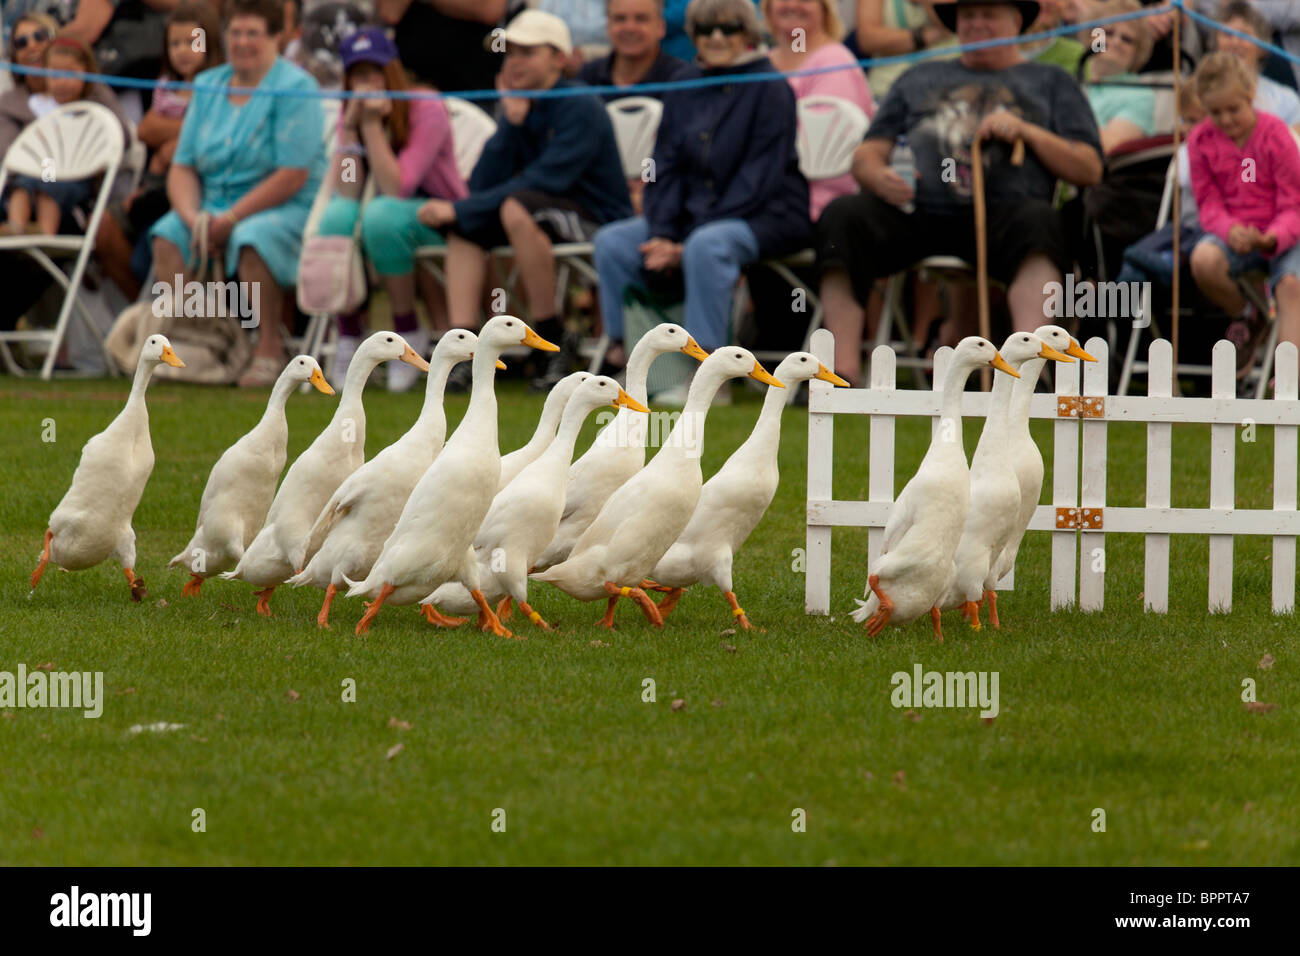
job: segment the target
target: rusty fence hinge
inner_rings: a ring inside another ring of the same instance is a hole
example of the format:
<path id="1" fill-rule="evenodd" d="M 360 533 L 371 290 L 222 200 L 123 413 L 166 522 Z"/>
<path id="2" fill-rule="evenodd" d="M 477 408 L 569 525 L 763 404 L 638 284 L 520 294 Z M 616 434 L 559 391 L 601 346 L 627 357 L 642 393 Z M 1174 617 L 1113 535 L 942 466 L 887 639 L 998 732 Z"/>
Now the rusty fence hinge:
<path id="1" fill-rule="evenodd" d="M 1105 396 L 1057 396 L 1057 416 L 1064 418 L 1105 418 Z"/>
<path id="2" fill-rule="evenodd" d="M 1056 507 L 1056 530 L 1083 529 L 1081 530 L 1104 530 L 1104 508 L 1088 508 Z"/>

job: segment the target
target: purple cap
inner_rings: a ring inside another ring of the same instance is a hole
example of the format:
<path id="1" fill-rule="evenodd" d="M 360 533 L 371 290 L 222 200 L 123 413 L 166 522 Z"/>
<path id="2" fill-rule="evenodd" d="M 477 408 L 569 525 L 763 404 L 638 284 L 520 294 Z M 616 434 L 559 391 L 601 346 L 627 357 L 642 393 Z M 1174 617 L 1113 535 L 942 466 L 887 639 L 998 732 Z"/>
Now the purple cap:
<path id="1" fill-rule="evenodd" d="M 343 40 L 340 45 L 340 52 L 344 69 L 349 69 L 357 63 L 366 62 L 382 67 L 398 57 L 398 53 L 394 45 L 383 30 L 377 27 L 369 27 L 355 31 Z"/>

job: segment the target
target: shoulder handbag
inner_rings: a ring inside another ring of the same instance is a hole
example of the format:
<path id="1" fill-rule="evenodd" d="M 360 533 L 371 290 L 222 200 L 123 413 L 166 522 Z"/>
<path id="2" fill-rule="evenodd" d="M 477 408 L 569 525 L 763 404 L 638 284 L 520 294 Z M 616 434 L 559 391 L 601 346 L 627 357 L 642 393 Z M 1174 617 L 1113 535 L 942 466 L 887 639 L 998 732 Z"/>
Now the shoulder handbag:
<path id="1" fill-rule="evenodd" d="M 359 207 L 352 236 L 312 236 L 304 241 L 299 266 L 298 289 L 298 304 L 303 312 L 309 314 L 343 314 L 356 310 L 367 300 L 367 278 L 363 260 L 360 240 L 363 207 Z"/>

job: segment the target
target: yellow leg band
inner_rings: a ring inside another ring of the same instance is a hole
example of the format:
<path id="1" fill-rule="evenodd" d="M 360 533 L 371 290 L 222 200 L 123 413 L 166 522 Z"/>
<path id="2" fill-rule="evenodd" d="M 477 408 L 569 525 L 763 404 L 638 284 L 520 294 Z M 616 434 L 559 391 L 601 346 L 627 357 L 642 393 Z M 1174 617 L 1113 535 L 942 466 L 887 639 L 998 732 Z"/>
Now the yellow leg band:
<path id="1" fill-rule="evenodd" d="M 745 613 L 742 608 L 736 607 L 733 611 L 733 616 L 738 617 L 744 615 Z"/>
<path id="2" fill-rule="evenodd" d="M 528 616 L 529 620 L 530 620 L 535 624 L 540 624 L 541 620 L 541 616 L 537 611 L 532 611 Z"/>
<path id="3" fill-rule="evenodd" d="M 620 594 L 625 597 L 629 597 L 632 589 L 628 587 L 621 587 L 620 590 Z"/>

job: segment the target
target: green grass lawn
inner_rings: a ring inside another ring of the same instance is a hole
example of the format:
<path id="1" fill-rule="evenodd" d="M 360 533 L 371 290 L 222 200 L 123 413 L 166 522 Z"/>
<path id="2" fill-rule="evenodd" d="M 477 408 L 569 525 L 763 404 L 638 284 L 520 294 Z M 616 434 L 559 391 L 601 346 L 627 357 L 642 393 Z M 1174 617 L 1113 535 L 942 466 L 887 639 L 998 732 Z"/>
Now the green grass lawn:
<path id="1" fill-rule="evenodd" d="M 213 579 L 197 600 L 179 596 L 186 575 L 163 566 L 190 539 L 206 474 L 219 453 L 259 418 L 267 394 L 155 384 L 148 395 L 157 465 L 134 521 L 148 600 L 132 604 L 118 566 L 47 576 L 31 598 L 27 587 L 48 515 L 67 487 L 84 441 L 116 415 L 128 387 L 123 381 L 35 383 L 0 380 L 0 418 L 7 454 L 0 511 L 0 671 L 52 662 L 58 670 L 104 671 L 106 704 L 99 720 L 56 709 L 0 712 L 0 864 L 1297 864 L 1300 858 L 1296 621 L 1270 615 L 1267 541 L 1237 539 L 1234 612 L 1206 614 L 1206 538 L 1175 538 L 1169 616 L 1142 613 L 1142 543 L 1136 536 L 1111 542 L 1103 613 L 1048 613 L 1048 536 L 1031 532 L 1021 555 L 1016 591 L 1002 598 L 1003 631 L 970 633 L 954 614 L 937 646 L 925 620 L 872 641 L 846 616 L 865 581 L 866 531 L 835 532 L 832 618 L 807 618 L 793 550 L 802 547 L 807 438 L 804 410 L 786 411 L 779 496 L 737 561 L 737 594 L 758 630 L 727 635 L 732 618 L 716 590 L 690 591 L 659 634 L 627 603 L 612 634 L 594 627 L 604 606 L 583 605 L 540 583 L 530 598 L 559 631 L 541 635 L 514 617 L 527 642 L 431 628 L 410 608 L 385 609 L 367 639 L 353 637 L 360 601 L 336 601 L 330 632 L 315 628 L 320 591 L 280 589 L 271 620 L 257 617 L 250 586 Z M 1001 714 L 987 724 L 973 710 L 929 709 L 910 715 L 891 706 L 891 673 L 924 669 L 999 672 Z M 1146 434 L 1141 426 L 1110 427 L 1110 504 L 1141 504 Z M 1208 503 L 1208 427 L 1176 428 L 1174 506 Z M 704 468 L 707 477 L 749 432 L 759 405 L 749 393 L 710 414 Z M 835 495 L 865 498 L 867 422 L 837 421 Z M 1239 507 L 1270 504 L 1272 435 L 1261 427 L 1257 443 L 1237 445 Z M 415 417 L 421 397 L 368 394 L 369 453 L 396 438 Z M 517 448 L 532 430 L 541 402 L 512 383 L 502 387 L 501 447 Z M 296 394 L 289 403 L 291 461 L 330 418 L 336 399 Z M 922 456 L 929 424 L 915 419 L 899 427 L 899 487 Z M 1275 711 L 1248 713 L 1240 698 L 1246 676 Z M 128 735 L 129 726 L 163 721 L 186 725 L 172 733 Z M 56 420 L 57 442 L 41 442 L 44 419 Z M 642 702 L 644 679 L 655 680 L 657 703 Z M 206 832 L 191 831 L 193 809 L 205 810 Z M 346 678 L 356 681 L 356 703 L 341 701 Z M 806 832 L 792 832 L 794 809 L 806 811 Z M 1105 809 L 1106 832 L 1093 832 L 1094 808 Z M 451 398 L 448 420 L 458 421 L 466 399 Z M 492 831 L 494 809 L 505 809 L 505 832 Z M 1050 460 L 1047 425 L 1038 434 Z"/>

